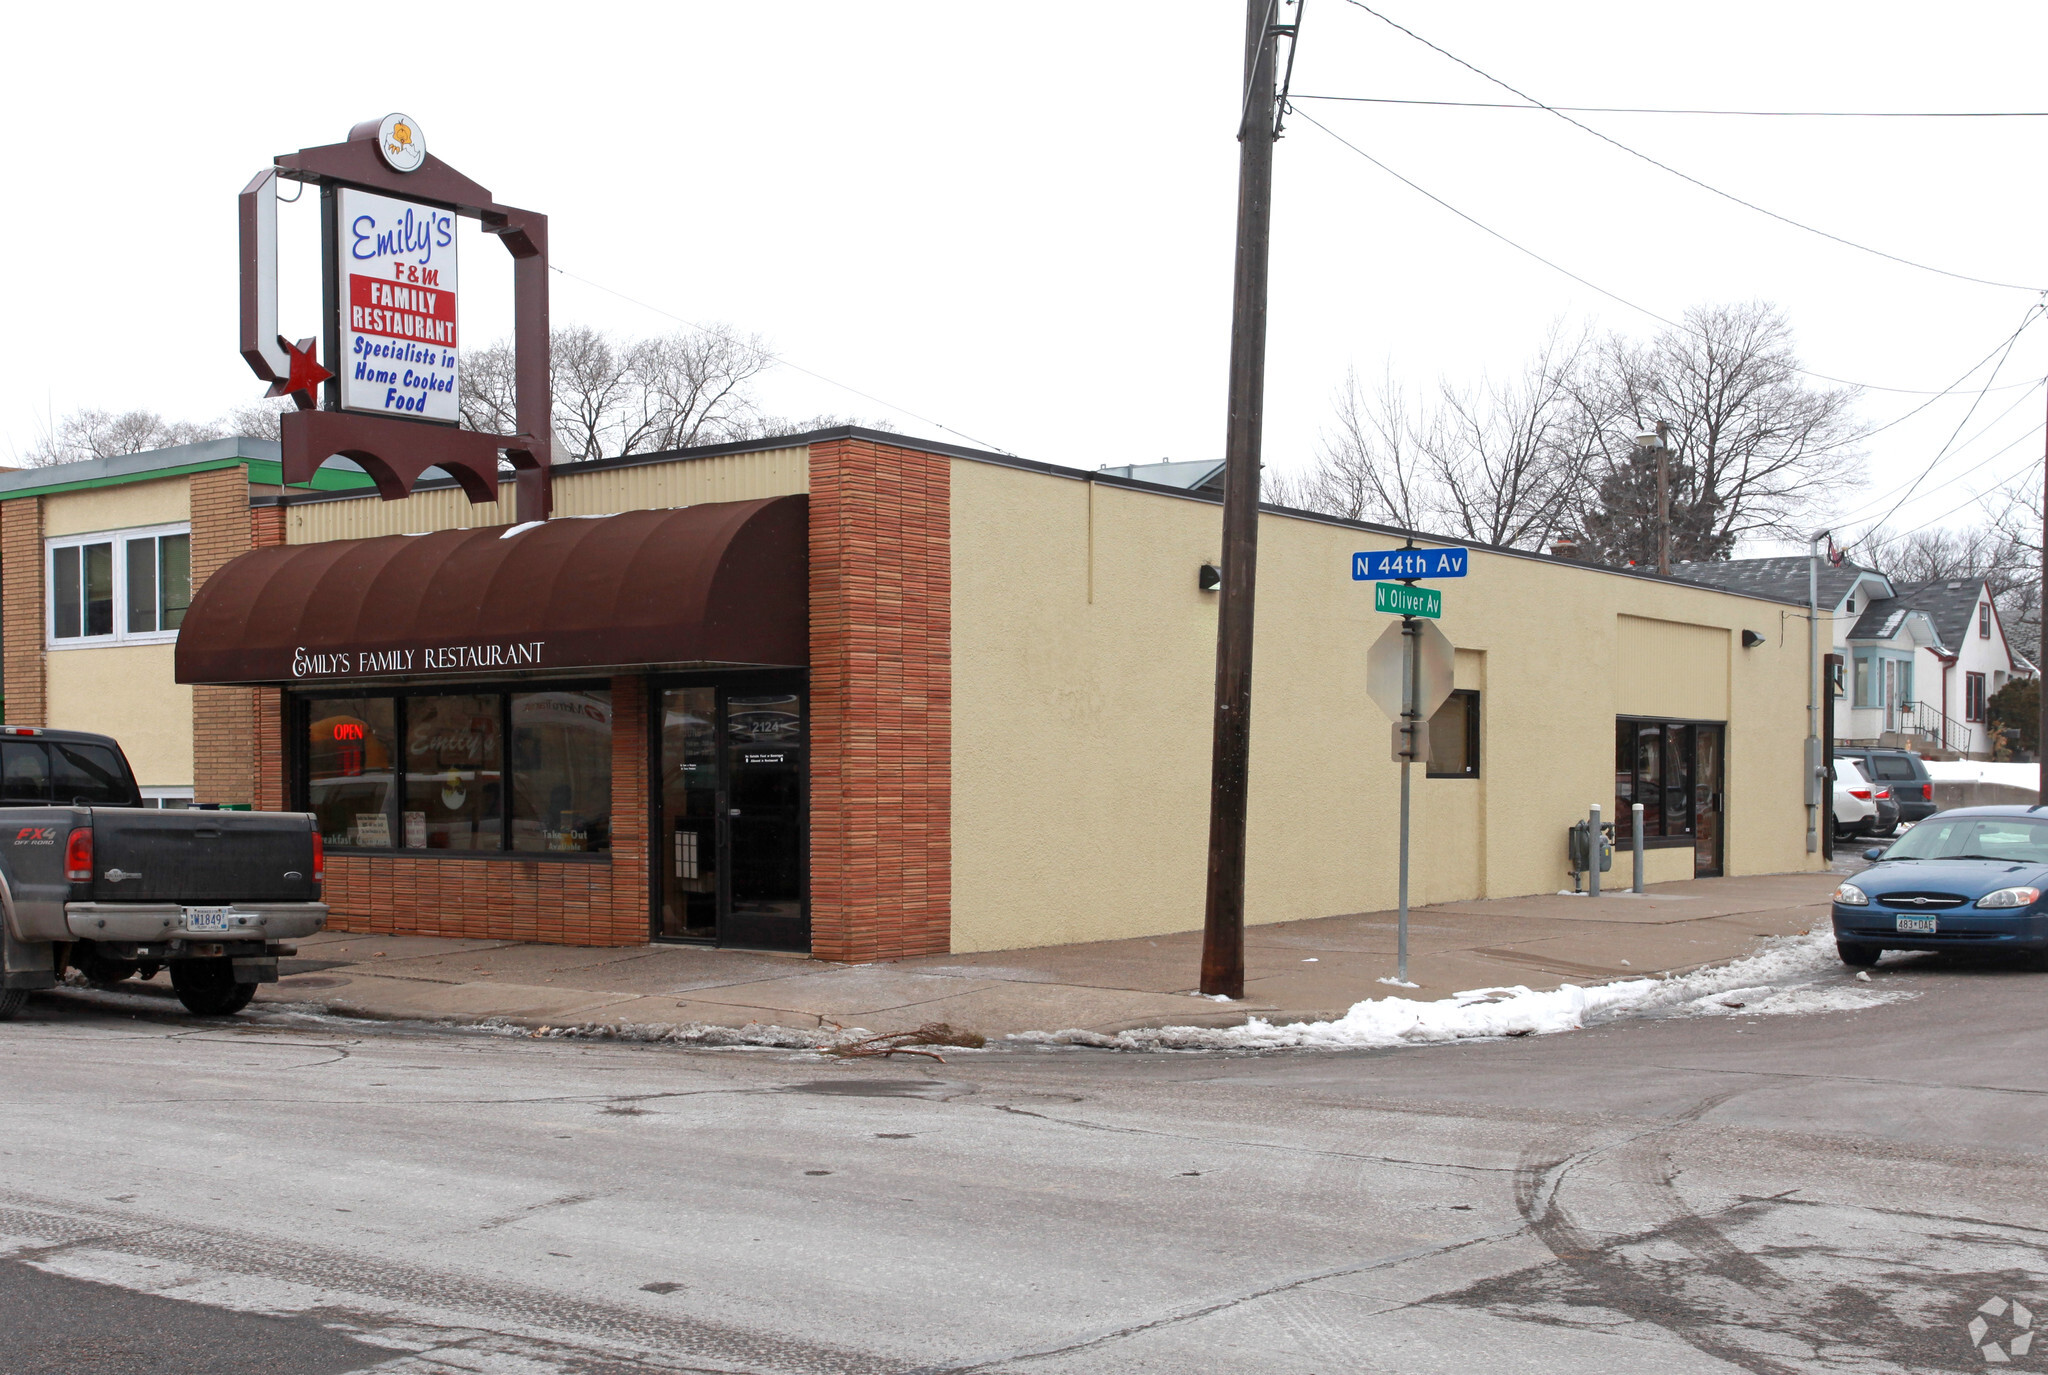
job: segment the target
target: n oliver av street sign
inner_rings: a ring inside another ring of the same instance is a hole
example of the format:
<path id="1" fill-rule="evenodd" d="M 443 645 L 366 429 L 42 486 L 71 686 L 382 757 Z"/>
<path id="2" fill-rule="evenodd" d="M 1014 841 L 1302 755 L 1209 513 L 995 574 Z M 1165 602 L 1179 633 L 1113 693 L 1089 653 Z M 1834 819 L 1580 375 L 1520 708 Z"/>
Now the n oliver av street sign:
<path id="1" fill-rule="evenodd" d="M 1466 577 L 1469 565 L 1469 550 L 1461 547 L 1427 549 L 1408 548 L 1382 551 L 1359 552 L 1353 555 L 1352 579 L 1360 581 Z"/>
<path id="2" fill-rule="evenodd" d="M 1374 589 L 1376 611 L 1416 617 L 1441 618 L 1442 594 L 1434 589 L 1405 586 L 1399 583 L 1377 582 Z"/>

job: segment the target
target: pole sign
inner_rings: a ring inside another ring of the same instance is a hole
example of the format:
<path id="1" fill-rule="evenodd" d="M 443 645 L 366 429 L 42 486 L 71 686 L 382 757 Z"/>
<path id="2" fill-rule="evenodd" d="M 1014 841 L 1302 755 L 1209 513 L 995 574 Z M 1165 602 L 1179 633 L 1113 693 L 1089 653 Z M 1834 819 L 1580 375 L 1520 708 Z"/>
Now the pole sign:
<path id="1" fill-rule="evenodd" d="M 1397 583 L 1377 582 L 1375 588 L 1375 611 L 1416 617 L 1441 618 L 1442 594 L 1434 589 L 1413 587 Z"/>
<path id="2" fill-rule="evenodd" d="M 457 321 L 458 268 L 454 211 L 341 185 L 337 191 L 336 299 L 340 302 L 341 402 L 343 409 L 453 423 L 460 421 Z"/>
<path id="3" fill-rule="evenodd" d="M 1469 564 L 1469 549 L 1459 547 L 1431 549 L 1402 549 L 1354 553 L 1352 564 L 1352 578 L 1357 581 L 1466 577 Z"/>

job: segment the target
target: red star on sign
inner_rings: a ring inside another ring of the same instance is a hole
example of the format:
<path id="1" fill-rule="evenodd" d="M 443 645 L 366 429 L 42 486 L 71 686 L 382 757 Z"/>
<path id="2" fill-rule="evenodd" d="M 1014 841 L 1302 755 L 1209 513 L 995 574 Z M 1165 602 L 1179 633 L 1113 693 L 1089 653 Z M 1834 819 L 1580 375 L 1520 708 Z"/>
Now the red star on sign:
<path id="1" fill-rule="evenodd" d="M 313 389 L 321 382 L 335 375 L 319 364 L 315 355 L 315 338 L 304 338 L 295 346 L 280 337 L 279 341 L 290 359 L 288 377 L 273 383 L 266 395 L 273 397 L 290 395 L 300 409 L 314 409 L 316 405 Z"/>

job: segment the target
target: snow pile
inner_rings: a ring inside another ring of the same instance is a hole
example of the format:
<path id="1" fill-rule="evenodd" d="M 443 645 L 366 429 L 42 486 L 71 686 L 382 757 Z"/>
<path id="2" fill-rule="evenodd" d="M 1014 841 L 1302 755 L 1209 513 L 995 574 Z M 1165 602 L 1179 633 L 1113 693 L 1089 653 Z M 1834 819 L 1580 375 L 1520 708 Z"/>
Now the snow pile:
<path id="1" fill-rule="evenodd" d="M 1938 782 L 1985 782 L 2022 788 L 2031 791 L 2039 788 L 2039 765 L 2031 763 L 1992 762 L 1969 760 L 1941 761 L 1928 760 L 1925 764 L 1931 778 Z"/>
<path id="2" fill-rule="evenodd" d="M 1432 1002 L 1390 997 L 1360 1001 L 1336 1020 L 1276 1025 L 1253 1016 L 1242 1026 L 1223 1028 L 1175 1027 L 1130 1030 L 1113 1036 L 1078 1030 L 1016 1034 L 1008 1039 L 1023 1043 L 1081 1045 L 1128 1050 L 1334 1048 L 1383 1047 L 1458 1040 L 1547 1034 L 1578 1029 L 1589 1021 L 1628 1014 L 1725 1015 L 1739 1011 L 1784 1013 L 1864 1008 L 1909 995 L 1862 989 L 1811 988 L 1810 976 L 1839 967 L 1831 931 L 1823 928 L 1802 936 L 1772 938 L 1755 955 L 1666 979 L 1639 978 L 1588 987 L 1566 985 L 1544 992 L 1521 986 L 1472 990 Z"/>

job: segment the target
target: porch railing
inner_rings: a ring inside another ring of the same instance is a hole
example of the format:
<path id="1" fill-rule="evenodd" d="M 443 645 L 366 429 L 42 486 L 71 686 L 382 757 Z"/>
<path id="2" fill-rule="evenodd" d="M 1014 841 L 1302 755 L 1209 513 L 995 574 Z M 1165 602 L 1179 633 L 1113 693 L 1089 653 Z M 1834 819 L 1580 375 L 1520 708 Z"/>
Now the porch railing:
<path id="1" fill-rule="evenodd" d="M 1948 750 L 1967 751 L 1973 743 L 1975 728 L 1967 723 L 1959 722 L 1941 712 L 1938 708 L 1924 701 L 1907 700 L 1900 703 L 1901 729 L 1932 747 Z"/>

